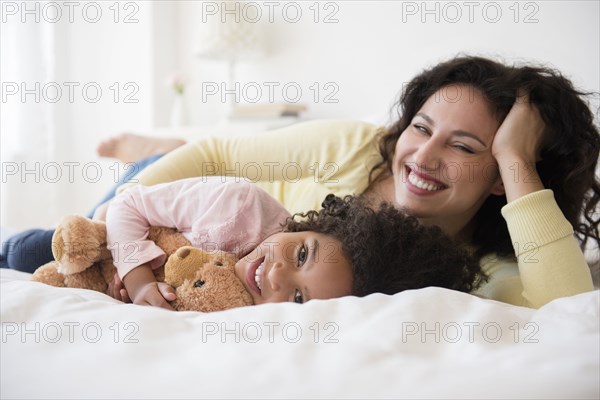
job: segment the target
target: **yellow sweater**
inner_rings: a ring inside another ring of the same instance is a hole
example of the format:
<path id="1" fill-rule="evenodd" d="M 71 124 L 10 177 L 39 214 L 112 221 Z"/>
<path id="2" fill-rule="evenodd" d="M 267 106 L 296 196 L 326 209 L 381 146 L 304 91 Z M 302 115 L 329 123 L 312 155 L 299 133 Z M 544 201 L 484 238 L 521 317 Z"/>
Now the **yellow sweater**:
<path id="1" fill-rule="evenodd" d="M 367 187 L 370 169 L 380 158 L 376 141 L 378 127 L 367 123 L 352 121 L 324 120 L 303 123 L 257 135 L 222 138 L 206 137 L 172 151 L 136 176 L 140 184 L 151 185 L 196 176 L 240 176 L 254 182 L 276 198 L 292 213 L 320 208 L 320 204 L 327 194 L 333 193 L 339 196 L 362 193 Z M 514 245 L 517 261 L 489 256 L 482 260 L 482 267 L 491 280 L 476 293 L 482 296 L 516 305 L 539 307 L 554 299 L 593 290 L 590 272 L 570 225 L 558 207 L 550 190 L 543 190 L 513 201 L 502 209 Z"/>

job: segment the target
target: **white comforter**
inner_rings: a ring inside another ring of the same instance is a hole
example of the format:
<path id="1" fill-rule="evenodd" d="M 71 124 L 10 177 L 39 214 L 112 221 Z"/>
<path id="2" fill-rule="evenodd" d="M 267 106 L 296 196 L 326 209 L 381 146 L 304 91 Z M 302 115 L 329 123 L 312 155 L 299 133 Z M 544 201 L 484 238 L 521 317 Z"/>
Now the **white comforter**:
<path id="1" fill-rule="evenodd" d="M 600 398 L 599 291 L 557 300 L 538 310 L 517 307 L 447 290 L 435 288 L 404 292 L 394 296 L 374 295 L 361 299 L 352 297 L 297 305 L 292 303 L 263 305 L 210 314 L 169 312 L 161 309 L 122 304 L 102 294 L 84 290 L 54 288 L 28 281 L 29 275 L 12 271 L 1 270 L 1 398 L 279 398 L 283 397 L 372 398 Z"/>

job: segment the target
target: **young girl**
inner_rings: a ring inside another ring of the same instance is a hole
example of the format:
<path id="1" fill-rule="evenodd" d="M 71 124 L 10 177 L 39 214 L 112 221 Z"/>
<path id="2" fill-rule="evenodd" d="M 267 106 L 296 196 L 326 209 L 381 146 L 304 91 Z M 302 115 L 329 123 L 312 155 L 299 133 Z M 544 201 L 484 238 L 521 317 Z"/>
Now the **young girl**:
<path id="1" fill-rule="evenodd" d="M 214 177 L 187 179 L 150 187 L 138 186 L 129 189 L 111 203 L 106 218 L 108 245 L 112 252 L 119 277 L 123 280 L 127 294 L 134 303 L 170 308 L 168 302 L 174 299 L 174 290 L 166 284 L 156 282 L 152 270 L 165 262 L 165 253 L 146 237 L 151 225 L 176 228 L 195 246 L 208 251 L 218 249 L 234 253 L 241 259 L 235 266 L 235 273 L 251 294 L 255 304 L 290 301 L 301 303 L 314 299 L 326 299 L 350 295 L 363 296 L 377 292 L 391 294 L 408 289 L 436 286 L 469 292 L 483 279 L 478 264 L 464 251 L 460 250 L 438 228 L 421 226 L 415 218 L 407 216 L 387 203 L 375 210 L 368 208 L 365 199 L 349 196 L 343 199 L 331 195 L 327 196 L 320 211 L 312 211 L 292 217 L 277 201 L 255 185 Z M 125 298 L 118 289 L 115 298 Z"/>

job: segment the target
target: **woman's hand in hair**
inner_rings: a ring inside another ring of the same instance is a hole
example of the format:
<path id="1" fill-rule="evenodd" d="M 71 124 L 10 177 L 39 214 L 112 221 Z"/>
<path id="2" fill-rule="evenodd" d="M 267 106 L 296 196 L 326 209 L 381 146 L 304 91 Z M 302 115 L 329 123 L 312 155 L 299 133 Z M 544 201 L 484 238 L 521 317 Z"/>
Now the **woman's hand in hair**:
<path id="1" fill-rule="evenodd" d="M 519 90 L 517 98 L 510 111 L 497 131 L 492 144 L 492 154 L 498 163 L 506 197 L 508 202 L 515 200 L 530 193 L 545 189 L 538 174 L 535 165 L 538 160 L 545 127 L 544 123 L 536 106 L 530 102 L 528 94 Z"/>
<path id="2" fill-rule="evenodd" d="M 534 163 L 539 160 L 539 153 L 543 137 L 545 125 L 536 106 L 530 102 L 528 94 L 522 91 L 519 91 L 517 98 L 510 111 L 497 131 L 492 146 L 492 154 L 500 164 L 500 159 L 506 158 L 515 159 L 519 159 L 529 163 Z"/>

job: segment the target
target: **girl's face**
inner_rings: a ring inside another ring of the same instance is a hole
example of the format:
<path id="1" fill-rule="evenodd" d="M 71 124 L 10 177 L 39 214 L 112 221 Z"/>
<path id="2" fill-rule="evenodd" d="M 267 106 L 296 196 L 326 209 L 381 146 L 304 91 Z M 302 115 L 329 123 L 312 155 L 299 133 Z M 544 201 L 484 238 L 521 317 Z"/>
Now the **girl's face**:
<path id="1" fill-rule="evenodd" d="M 325 299 L 341 297 L 351 294 L 352 286 L 352 272 L 349 260 L 342 251 L 340 242 L 326 235 L 308 231 L 306 232 L 283 232 L 270 236 L 245 257 L 236 263 L 235 270 L 236 275 L 243 283 L 253 298 L 255 304 L 291 301 L 301 303 L 314 299 Z"/>
<path id="2" fill-rule="evenodd" d="M 500 123 L 493 114 L 489 104 L 480 92 L 473 87 L 462 85 L 452 85 L 441 89 L 428 99 L 399 138 L 396 144 L 392 167 L 396 202 L 425 223 L 439 224 L 449 235 L 456 235 L 472 218 L 490 194 L 502 195 L 504 191 L 496 162 L 491 153 L 491 145 Z"/>

